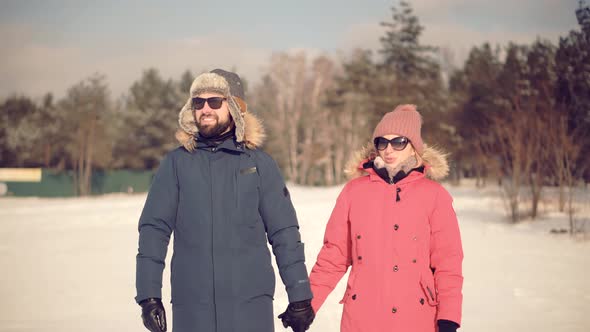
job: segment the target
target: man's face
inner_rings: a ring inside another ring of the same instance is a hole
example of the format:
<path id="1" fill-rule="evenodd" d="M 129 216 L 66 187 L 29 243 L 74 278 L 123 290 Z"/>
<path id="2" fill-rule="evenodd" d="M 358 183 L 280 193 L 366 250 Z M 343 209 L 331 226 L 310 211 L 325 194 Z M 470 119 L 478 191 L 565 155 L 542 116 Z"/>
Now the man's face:
<path id="1" fill-rule="evenodd" d="M 204 137 L 214 137 L 227 132 L 231 129 L 232 121 L 228 107 L 227 100 L 224 100 L 220 108 L 218 109 L 212 109 L 207 101 L 202 108 L 194 110 L 196 124 L 200 134 Z M 215 97 L 224 98 L 223 95 L 216 93 L 203 93 L 197 96 L 204 99 Z"/>

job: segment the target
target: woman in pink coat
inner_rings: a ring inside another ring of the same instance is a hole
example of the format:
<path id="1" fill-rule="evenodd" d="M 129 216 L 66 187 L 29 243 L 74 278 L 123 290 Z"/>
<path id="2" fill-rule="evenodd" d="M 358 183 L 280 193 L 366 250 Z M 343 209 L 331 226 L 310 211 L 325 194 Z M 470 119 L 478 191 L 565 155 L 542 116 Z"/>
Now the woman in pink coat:
<path id="1" fill-rule="evenodd" d="M 309 278 L 314 296 L 312 302 L 313 310 L 317 312 L 343 275 L 352 266 L 345 293 L 341 301 L 344 305 L 341 323 L 341 332 L 444 332 L 455 331 L 461 324 L 462 290 L 462 265 L 463 255 L 458 222 L 452 206 L 452 198 L 442 185 L 435 181 L 447 175 L 448 165 L 444 154 L 424 145 L 421 136 L 421 117 L 414 105 L 400 105 L 393 111 L 386 114 L 374 130 L 372 144 L 360 153 L 352 170 L 353 179 L 346 184 L 339 196 L 326 228 L 323 246 Z"/>

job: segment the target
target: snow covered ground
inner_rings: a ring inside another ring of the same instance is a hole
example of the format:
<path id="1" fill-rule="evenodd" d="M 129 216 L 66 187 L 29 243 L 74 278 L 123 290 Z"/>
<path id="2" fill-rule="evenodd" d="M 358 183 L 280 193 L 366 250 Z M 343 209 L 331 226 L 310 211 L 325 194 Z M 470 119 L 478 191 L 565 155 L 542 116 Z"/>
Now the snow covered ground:
<path id="1" fill-rule="evenodd" d="M 99 197 L 68 199 L 0 198 L 0 331 L 58 331 L 62 332 L 95 331 L 116 331 L 137 332 L 144 331 L 140 317 L 140 309 L 134 302 L 135 255 L 137 250 L 137 223 L 146 195 L 116 195 Z M 494 188 L 481 192 L 468 185 L 460 187 L 447 186 L 455 198 L 455 208 L 459 217 L 465 253 L 463 326 L 460 331 L 494 332 L 499 331 L 552 331 L 590 331 L 590 239 L 571 239 L 566 234 L 552 235 L 546 231 L 553 226 L 567 228 L 565 215 L 547 212 L 539 221 L 510 225 L 505 221 L 501 202 Z M 299 216 L 309 270 L 314 263 L 322 242 L 324 227 L 341 187 L 312 188 L 289 186 Z M 321 309 L 310 331 L 338 331 L 341 311 L 340 299 L 343 293 L 345 277 Z M 286 293 L 278 281 L 275 302 L 275 316 L 284 310 L 287 304 Z M 169 320 L 171 322 L 169 272 L 166 268 L 164 291 Z M 285 330 L 276 319 L 276 332 Z"/>

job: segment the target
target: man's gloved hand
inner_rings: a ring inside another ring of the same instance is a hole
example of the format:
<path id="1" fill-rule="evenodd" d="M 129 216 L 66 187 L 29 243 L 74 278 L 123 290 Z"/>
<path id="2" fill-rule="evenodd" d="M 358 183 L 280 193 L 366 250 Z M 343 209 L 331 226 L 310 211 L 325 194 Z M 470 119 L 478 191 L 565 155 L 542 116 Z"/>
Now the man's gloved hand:
<path id="1" fill-rule="evenodd" d="M 311 299 L 307 300 L 296 302 L 289 304 L 285 312 L 279 315 L 278 318 L 282 320 L 283 326 L 286 328 L 290 326 L 294 332 L 303 332 L 309 329 L 309 327 L 315 318 L 315 314 L 312 308 L 311 303 Z"/>
<path id="2" fill-rule="evenodd" d="M 437 321 L 438 329 L 439 332 L 456 332 L 459 327 L 460 326 L 456 323 L 452 321 L 446 320 L 442 320 L 442 319 Z"/>
<path id="3" fill-rule="evenodd" d="M 139 303 L 142 308 L 142 317 L 144 325 L 149 331 L 154 332 L 166 332 L 167 329 L 166 324 L 166 319 L 165 310 L 160 298 L 149 298 L 144 300 Z"/>

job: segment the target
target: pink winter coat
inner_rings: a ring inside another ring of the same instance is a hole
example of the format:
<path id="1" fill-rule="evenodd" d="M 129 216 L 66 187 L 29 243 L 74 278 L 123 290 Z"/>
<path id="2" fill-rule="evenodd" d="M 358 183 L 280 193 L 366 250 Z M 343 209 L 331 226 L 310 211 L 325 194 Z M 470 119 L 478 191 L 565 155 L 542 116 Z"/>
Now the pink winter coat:
<path id="1" fill-rule="evenodd" d="M 371 169 L 362 170 L 362 165 L 356 171 L 366 173 L 350 181 L 346 184 L 339 196 L 326 228 L 324 243 L 309 277 L 314 296 L 312 305 L 316 313 L 348 268 L 352 266 L 345 293 L 341 301 L 344 305 L 341 323 L 341 332 L 434 332 L 438 318 L 461 323 L 462 291 L 462 265 L 463 255 L 458 222 L 452 206 L 452 198 L 442 185 L 428 178 L 421 172 L 413 171 L 407 177 L 395 184 L 388 184 Z M 444 177 L 449 170 L 444 155 L 431 148 L 427 148 L 423 156 L 426 167 L 426 175 L 435 178 Z"/>

